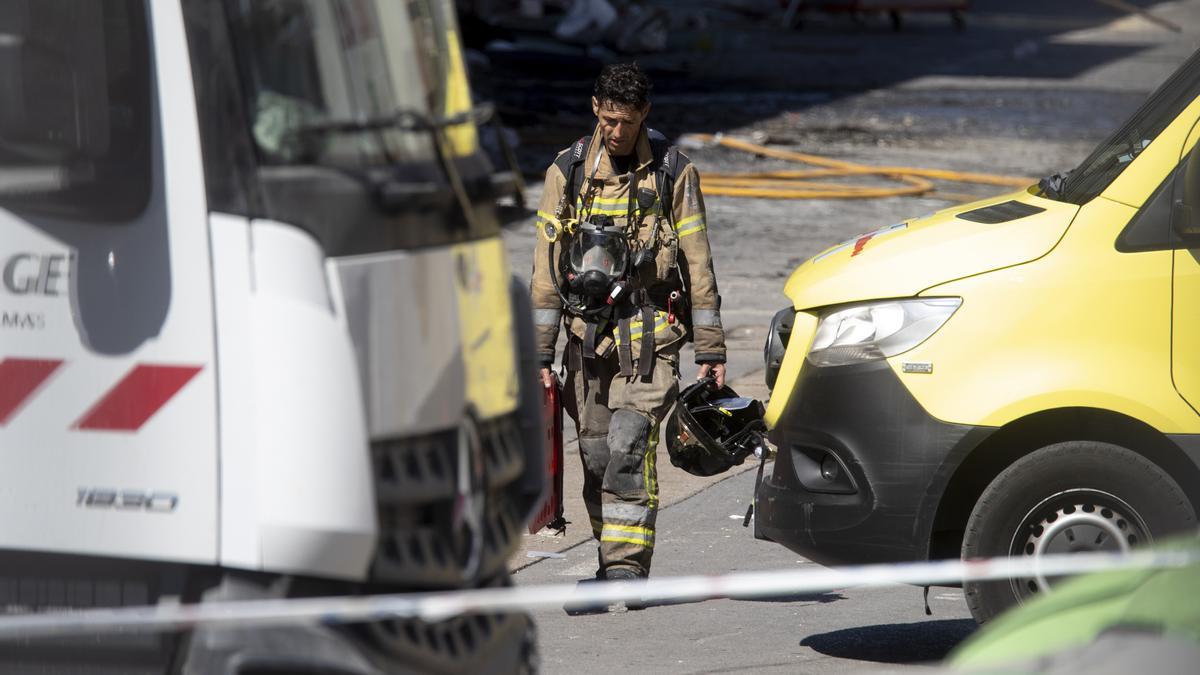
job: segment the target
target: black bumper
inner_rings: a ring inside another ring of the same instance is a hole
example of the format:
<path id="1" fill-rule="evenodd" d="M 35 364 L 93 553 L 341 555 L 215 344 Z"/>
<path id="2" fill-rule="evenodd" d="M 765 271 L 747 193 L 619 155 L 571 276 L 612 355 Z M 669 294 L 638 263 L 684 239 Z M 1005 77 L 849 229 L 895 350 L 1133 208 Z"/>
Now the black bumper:
<path id="1" fill-rule="evenodd" d="M 930 534 L 938 503 L 950 476 L 968 451 L 993 432 L 992 428 L 945 424 L 927 414 L 884 360 L 860 365 L 819 368 L 806 364 L 787 406 L 769 437 L 779 450 L 773 469 L 759 486 L 756 508 L 756 533 L 822 564 L 854 564 L 919 560 L 928 558 Z M 823 460 L 828 470 L 823 478 L 821 467 Z"/>

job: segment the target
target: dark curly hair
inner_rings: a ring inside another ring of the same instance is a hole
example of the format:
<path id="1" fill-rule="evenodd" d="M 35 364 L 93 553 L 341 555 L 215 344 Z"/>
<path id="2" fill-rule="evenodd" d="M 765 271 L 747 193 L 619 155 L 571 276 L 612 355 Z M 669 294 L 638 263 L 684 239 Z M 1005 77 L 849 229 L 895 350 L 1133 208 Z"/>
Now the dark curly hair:
<path id="1" fill-rule="evenodd" d="M 641 110 L 649 103 L 649 95 L 651 87 L 649 80 L 636 63 L 619 63 L 606 65 L 602 70 L 595 83 L 594 96 L 601 106 L 606 102 L 622 107 L 630 107 Z"/>

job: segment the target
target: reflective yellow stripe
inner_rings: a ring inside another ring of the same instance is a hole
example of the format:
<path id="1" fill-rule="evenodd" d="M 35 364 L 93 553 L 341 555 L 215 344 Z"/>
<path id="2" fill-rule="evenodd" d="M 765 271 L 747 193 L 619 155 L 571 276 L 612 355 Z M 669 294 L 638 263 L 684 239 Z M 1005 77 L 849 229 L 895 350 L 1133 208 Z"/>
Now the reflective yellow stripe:
<path id="1" fill-rule="evenodd" d="M 628 210 L 629 204 L 629 200 L 625 197 L 606 198 L 597 196 L 592 198 L 591 203 L 594 212 L 618 212 L 624 215 Z M 661 203 L 657 199 L 649 209 L 641 210 L 635 199 L 634 203 L 635 209 L 643 213 L 658 212 L 661 207 Z M 583 207 L 585 199 L 581 196 L 576 199 L 576 208 L 579 209 Z"/>
<path id="2" fill-rule="evenodd" d="M 667 315 L 663 312 L 655 311 L 655 317 L 654 334 L 662 332 L 668 328 Z M 640 339 L 643 333 L 642 323 L 639 318 L 636 322 L 630 321 L 630 341 Z M 618 330 L 614 336 L 616 344 L 621 344 L 620 333 Z"/>
<path id="3" fill-rule="evenodd" d="M 606 205 L 629 208 L 629 197 L 592 197 L 592 204 L 604 204 Z M 659 198 L 655 196 L 653 207 L 658 207 L 659 203 Z M 582 203 L 584 199 L 581 197 L 576 200 Z M 633 204 L 637 204 L 637 199 L 635 196 Z"/>
<path id="4" fill-rule="evenodd" d="M 681 237 L 701 231 L 706 229 L 706 221 L 703 213 L 698 213 L 678 221 L 675 226 L 677 236 Z"/>
<path id="5" fill-rule="evenodd" d="M 537 213 L 538 218 L 543 220 L 552 222 L 557 220 L 553 214 L 538 210 Z"/>
<path id="6" fill-rule="evenodd" d="M 589 213 L 593 215 L 607 215 L 617 217 L 624 217 L 628 215 L 627 208 L 607 207 L 593 207 Z M 656 215 L 660 212 L 656 207 L 648 210 L 638 212 L 641 216 Z M 583 211 L 583 206 L 578 206 L 577 210 Z"/>
<path id="7" fill-rule="evenodd" d="M 634 531 L 624 531 L 607 525 L 599 538 L 601 542 L 616 542 L 629 543 L 648 547 L 652 547 L 654 543 L 654 535 L 652 530 L 647 533 Z M 629 528 L 632 529 L 642 529 L 640 528 Z"/>
<path id="8" fill-rule="evenodd" d="M 626 196 L 614 197 L 604 197 L 598 196 L 593 198 L 593 203 L 612 205 L 627 205 L 628 199 Z M 658 204 L 657 197 L 654 205 Z M 635 202 L 636 204 L 636 197 Z"/>
<path id="9" fill-rule="evenodd" d="M 656 466 L 657 448 L 659 440 L 659 425 L 656 424 L 651 433 L 643 463 L 643 483 L 648 495 L 648 509 L 652 512 L 658 507 L 658 488 Z"/>
<path id="10" fill-rule="evenodd" d="M 591 215 L 606 215 L 615 217 L 622 216 L 627 216 L 627 212 L 625 209 L 611 208 L 602 208 L 604 207 L 597 208 L 593 207 L 588 213 Z"/>
<path id="11" fill-rule="evenodd" d="M 653 548 L 653 541 L 648 541 L 630 538 L 618 537 L 602 536 L 600 540 L 603 542 L 626 543 L 645 547 L 646 548 Z"/>
<path id="12" fill-rule="evenodd" d="M 663 331 L 667 326 L 666 315 L 663 313 L 655 311 L 655 315 L 654 334 Z M 637 329 L 635 330 L 631 321 L 631 339 L 636 339 L 642 335 L 644 331 L 644 326 L 640 323 L 637 324 Z"/>
<path id="13" fill-rule="evenodd" d="M 640 526 L 621 525 L 609 523 L 605 523 L 603 529 L 626 533 L 639 534 L 653 538 L 654 534 L 654 529 Z"/>
<path id="14" fill-rule="evenodd" d="M 653 547 L 654 541 L 654 535 L 652 530 L 645 532 L 632 531 L 644 528 L 627 528 L 631 531 L 626 531 L 619 528 L 615 528 L 610 525 L 606 525 L 600 537 L 600 542 L 615 542 L 628 543 L 648 547 Z"/>

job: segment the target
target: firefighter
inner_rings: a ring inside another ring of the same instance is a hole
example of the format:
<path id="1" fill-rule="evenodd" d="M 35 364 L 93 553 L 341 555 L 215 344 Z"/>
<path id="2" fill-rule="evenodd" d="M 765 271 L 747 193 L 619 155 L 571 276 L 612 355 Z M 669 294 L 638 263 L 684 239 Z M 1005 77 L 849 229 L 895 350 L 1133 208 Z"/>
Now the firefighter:
<path id="1" fill-rule="evenodd" d="M 634 63 L 605 66 L 596 82 L 591 103 L 598 122 L 594 132 L 563 151 L 548 169 L 536 223 L 538 229 L 531 288 L 542 382 L 550 388 L 559 326 L 567 328 L 563 405 L 575 422 L 584 473 L 583 497 L 600 552 L 596 579 L 624 580 L 648 577 L 653 552 L 658 495 L 655 461 L 659 425 L 677 398 L 680 348 L 686 339 L 693 340 L 700 378 L 711 376 L 722 387 L 725 377 L 725 345 L 698 171 L 678 149 L 644 123 L 650 110 L 648 79 Z"/>

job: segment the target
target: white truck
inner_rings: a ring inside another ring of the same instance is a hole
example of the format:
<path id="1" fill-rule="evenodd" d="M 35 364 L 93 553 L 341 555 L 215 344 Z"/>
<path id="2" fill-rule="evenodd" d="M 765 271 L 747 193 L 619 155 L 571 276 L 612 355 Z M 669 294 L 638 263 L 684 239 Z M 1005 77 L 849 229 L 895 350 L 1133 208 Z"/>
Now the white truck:
<path id="1" fill-rule="evenodd" d="M 491 196 L 491 170 L 480 149 L 450 0 L 0 0 L 0 607 L 6 613 L 159 603 L 480 587 L 510 584 L 505 566 L 544 483 L 540 394 L 525 386 L 529 316 L 525 295 L 511 283 Z M 524 614 L 466 616 L 438 623 L 399 621 L 254 630 L 207 629 L 153 636 L 84 637 L 0 643 L 0 672 L 366 673 L 524 671 L 535 665 L 531 620 Z"/>

